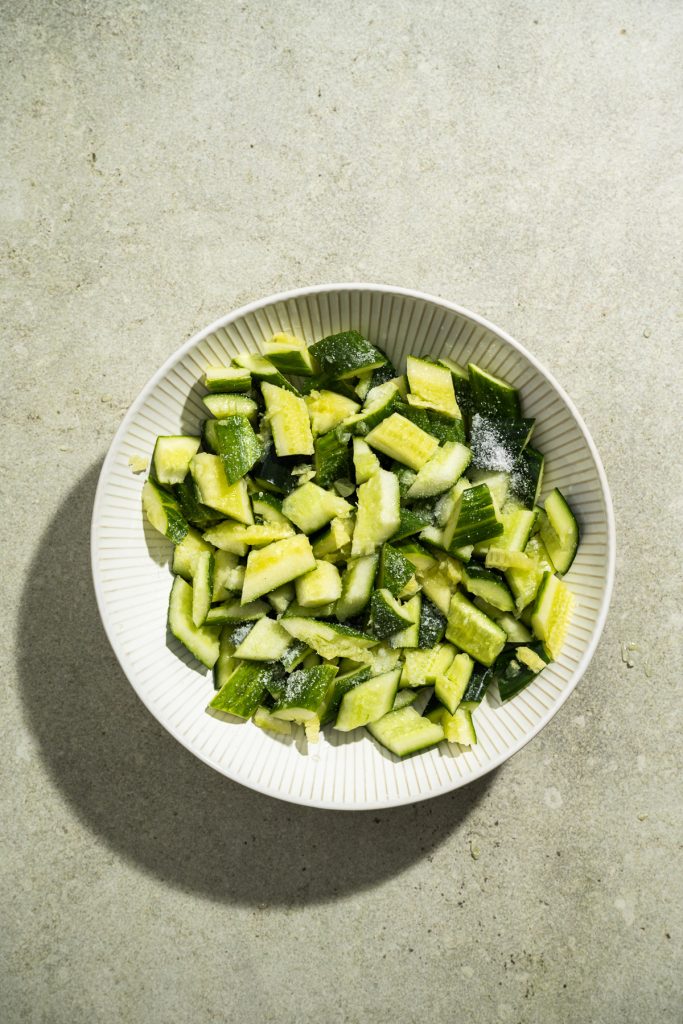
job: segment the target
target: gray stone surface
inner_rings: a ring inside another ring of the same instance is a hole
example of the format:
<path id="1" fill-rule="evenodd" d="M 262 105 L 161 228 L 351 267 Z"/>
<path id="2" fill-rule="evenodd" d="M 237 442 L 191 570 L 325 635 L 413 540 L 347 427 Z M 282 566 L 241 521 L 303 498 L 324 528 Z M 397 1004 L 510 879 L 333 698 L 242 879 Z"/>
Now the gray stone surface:
<path id="1" fill-rule="evenodd" d="M 5 1024 L 89 1024 L 97 1022 L 415 1022 L 680 1021 L 681 1008 L 681 467 L 680 111 L 682 7 L 674 0 L 376 3 L 99 2 L 6 0 L 0 5 L 2 317 L 2 689 L 0 693 L 2 890 L 0 1017 Z M 163 733 L 131 692 L 100 629 L 89 582 L 88 521 L 99 465 L 123 412 L 154 369 L 194 330 L 249 299 L 303 283 L 355 279 L 387 281 L 441 294 L 483 313 L 518 336 L 552 369 L 581 408 L 604 459 L 615 502 L 619 539 L 617 591 L 603 640 L 580 689 L 540 737 L 492 777 L 443 799 L 382 814 L 335 815 L 270 802 L 215 775 Z M 639 644 L 629 668 L 621 657 L 625 643 Z"/>

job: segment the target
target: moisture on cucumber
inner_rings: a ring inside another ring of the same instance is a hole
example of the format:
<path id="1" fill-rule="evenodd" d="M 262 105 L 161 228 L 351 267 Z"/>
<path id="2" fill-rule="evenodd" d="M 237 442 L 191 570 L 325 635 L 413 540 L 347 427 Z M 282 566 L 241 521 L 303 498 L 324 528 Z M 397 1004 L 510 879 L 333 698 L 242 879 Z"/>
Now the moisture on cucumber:
<path id="1" fill-rule="evenodd" d="M 452 743 L 466 749 L 477 743 L 475 715 L 491 689 L 505 702 L 515 699 L 562 651 L 574 607 L 570 571 L 580 544 L 579 522 L 567 498 L 572 481 L 543 494 L 544 455 L 530 444 L 535 421 L 523 415 L 524 381 L 507 382 L 485 366 L 455 362 L 447 356 L 408 355 L 404 366 L 394 366 L 373 340 L 352 326 L 309 344 L 292 330 L 264 340 L 261 353 L 217 354 L 201 375 L 207 417 L 188 433 L 157 437 L 141 499 L 148 523 L 173 544 L 168 627 L 194 660 L 213 670 L 215 692 L 207 710 L 217 718 L 246 719 L 286 743 L 301 726 L 312 744 L 328 726 L 341 733 L 367 729 L 382 749 L 399 758 L 436 746 L 447 757 Z"/>

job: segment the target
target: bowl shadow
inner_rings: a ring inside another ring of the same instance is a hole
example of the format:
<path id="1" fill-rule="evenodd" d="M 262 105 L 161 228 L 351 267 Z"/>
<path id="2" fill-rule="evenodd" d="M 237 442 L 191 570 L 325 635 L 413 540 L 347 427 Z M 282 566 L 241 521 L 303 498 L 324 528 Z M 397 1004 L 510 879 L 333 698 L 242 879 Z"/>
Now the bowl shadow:
<path id="1" fill-rule="evenodd" d="M 163 881 L 220 902 L 261 906 L 324 902 L 369 887 L 400 872 L 431 852 L 465 821 L 493 781 L 494 772 L 462 789 L 431 800 L 388 810 L 338 813 L 285 803 L 242 787 L 206 766 L 175 741 L 143 707 L 118 664 L 102 627 L 90 578 L 90 517 L 100 467 L 99 462 L 80 480 L 60 506 L 41 539 L 22 594 L 18 638 L 21 689 L 25 719 L 36 739 L 49 776 L 85 825 L 118 854 Z"/>

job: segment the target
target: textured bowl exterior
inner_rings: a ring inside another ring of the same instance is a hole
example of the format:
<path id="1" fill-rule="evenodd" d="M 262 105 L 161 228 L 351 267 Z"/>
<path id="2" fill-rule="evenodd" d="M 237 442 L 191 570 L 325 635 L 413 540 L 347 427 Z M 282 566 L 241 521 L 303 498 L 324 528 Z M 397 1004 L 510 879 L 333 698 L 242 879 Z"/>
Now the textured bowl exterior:
<path id="1" fill-rule="evenodd" d="M 118 430 L 101 471 L 92 519 L 92 566 L 99 609 L 110 642 L 130 682 L 153 715 L 178 740 L 203 761 L 239 783 L 283 800 L 332 809 L 372 809 L 422 800 L 462 786 L 498 766 L 538 733 L 575 689 L 593 654 L 605 621 L 613 584 L 615 551 L 614 522 L 607 481 L 595 446 L 575 407 L 553 379 L 524 348 L 498 328 L 470 312 L 444 300 L 399 288 L 367 284 L 339 284 L 300 289 L 255 302 L 217 321 L 185 343 L 143 388 Z M 131 455 L 151 456 L 157 434 L 196 433 L 205 414 L 198 382 L 207 364 L 226 362 L 243 349 L 253 350 L 278 330 L 294 333 L 310 342 L 346 328 L 357 328 L 382 348 L 402 371 L 408 354 L 448 356 L 460 362 L 474 361 L 520 388 L 525 414 L 537 418 L 534 444 L 546 454 L 545 493 L 559 484 L 576 512 L 583 539 L 567 580 L 577 598 L 576 612 L 560 658 L 508 705 L 501 705 L 496 694 L 490 694 L 475 715 L 479 744 L 467 752 L 445 744 L 401 761 L 381 748 L 363 729 L 347 735 L 327 729 L 320 743 L 305 753 L 296 742 L 273 737 L 249 723 L 226 723 L 204 711 L 213 692 L 211 674 L 201 669 L 165 628 L 169 590 L 171 544 L 144 523 L 141 505 L 142 476 L 132 474 L 128 462 Z"/>

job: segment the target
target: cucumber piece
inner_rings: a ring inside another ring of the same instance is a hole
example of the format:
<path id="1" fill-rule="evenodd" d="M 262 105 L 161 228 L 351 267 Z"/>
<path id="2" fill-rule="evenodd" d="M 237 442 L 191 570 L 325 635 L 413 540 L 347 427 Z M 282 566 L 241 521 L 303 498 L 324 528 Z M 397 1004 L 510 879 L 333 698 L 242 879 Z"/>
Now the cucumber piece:
<path id="1" fill-rule="evenodd" d="M 380 557 L 376 583 L 377 588 L 387 588 L 394 597 L 398 597 L 410 579 L 414 576 L 415 568 L 408 558 L 401 552 L 386 542 L 382 547 Z"/>
<path id="2" fill-rule="evenodd" d="M 232 521 L 223 521 L 205 532 L 203 536 L 204 541 L 221 550 L 239 556 L 247 555 L 248 546 L 243 539 L 243 525 Z"/>
<path id="3" fill-rule="evenodd" d="M 182 483 L 188 472 L 191 459 L 200 448 L 200 437 L 178 435 L 176 436 L 158 436 L 155 443 L 152 460 L 153 474 L 157 482 L 162 485 L 174 485 Z"/>
<path id="4" fill-rule="evenodd" d="M 392 595 L 388 589 L 382 589 L 372 594 L 370 603 L 371 611 L 371 626 L 373 635 L 380 639 L 384 639 L 412 624 L 412 619 L 403 609 L 401 605 Z"/>
<path id="5" fill-rule="evenodd" d="M 427 713 L 425 717 L 442 727 L 444 731 L 445 739 L 450 743 L 457 743 L 463 746 L 471 746 L 477 744 L 477 738 L 470 711 L 459 707 L 452 715 L 444 708 L 435 707 L 432 711 Z"/>
<path id="6" fill-rule="evenodd" d="M 295 599 L 295 589 L 293 583 L 286 583 L 267 594 L 267 599 L 269 603 L 278 614 L 283 614 Z"/>
<path id="7" fill-rule="evenodd" d="M 579 534 L 577 522 L 568 504 L 559 489 L 555 488 L 547 497 L 545 503 L 545 515 L 540 516 L 540 531 L 543 542 L 557 573 L 564 575 L 569 569 L 574 561 L 579 541 Z"/>
<path id="8" fill-rule="evenodd" d="M 406 616 L 410 616 L 411 624 L 393 634 L 390 638 L 390 646 L 397 649 L 404 649 L 417 648 L 419 645 L 419 633 L 422 598 L 420 594 L 416 594 L 402 606 Z"/>
<path id="9" fill-rule="evenodd" d="M 478 469 L 474 469 L 469 473 L 472 484 L 486 483 L 489 488 L 494 503 L 498 511 L 502 509 L 506 502 L 510 485 L 510 474 L 503 471 L 494 471 Z"/>
<path id="10" fill-rule="evenodd" d="M 446 626 L 446 617 L 432 601 L 425 597 L 422 601 L 419 625 L 418 642 L 417 646 L 422 649 L 430 649 L 436 646 L 444 637 Z M 449 605 L 451 593 L 449 589 Z"/>
<path id="11" fill-rule="evenodd" d="M 191 582 L 194 574 L 198 555 L 202 552 L 213 552 L 213 547 L 203 539 L 195 529 L 189 528 L 187 533 L 182 540 L 173 548 L 173 555 L 172 570 L 174 574 L 182 576 L 186 581 Z"/>
<path id="12" fill-rule="evenodd" d="M 437 560 L 430 552 L 416 541 L 412 541 L 402 543 L 396 547 L 403 555 L 410 560 L 417 570 L 422 572 L 426 572 L 437 566 Z"/>
<path id="13" fill-rule="evenodd" d="M 202 626 L 206 620 L 208 612 L 211 606 L 213 589 L 213 576 L 214 556 L 210 550 L 198 552 L 195 564 L 195 571 L 193 581 L 192 619 L 196 627 Z"/>
<path id="14" fill-rule="evenodd" d="M 334 682 L 337 671 L 336 666 L 318 664 L 312 667 L 298 669 L 287 677 L 283 694 L 277 701 L 271 713 L 276 718 L 303 724 L 317 720 L 318 725 L 334 695 Z M 312 738 L 307 729 L 307 737 Z"/>
<path id="15" fill-rule="evenodd" d="M 428 413 L 428 409 L 424 407 L 424 403 L 414 395 L 408 394 L 406 402 L 397 407 L 395 411 L 420 429 L 426 433 L 430 434 L 430 421 Z"/>
<path id="16" fill-rule="evenodd" d="M 507 570 L 510 569 L 520 569 L 527 570 L 533 567 L 533 561 L 527 554 L 522 551 L 513 551 L 503 548 L 491 546 L 487 549 L 486 553 L 485 564 L 487 568 Z"/>
<path id="17" fill-rule="evenodd" d="M 565 583 L 551 573 L 545 572 L 535 600 L 531 621 L 532 628 L 537 638 L 543 641 L 550 656 L 554 661 L 558 658 L 564 641 L 571 617 L 574 604 L 574 596 Z"/>
<path id="18" fill-rule="evenodd" d="M 359 403 L 335 392 L 326 390 L 312 392 L 304 398 L 311 423 L 313 435 L 324 435 L 342 423 L 347 417 L 355 415 L 360 409 Z"/>
<path id="19" fill-rule="evenodd" d="M 503 527 L 502 533 L 494 538 L 477 543 L 475 550 L 478 555 L 486 554 L 490 547 L 511 551 L 524 552 L 526 546 L 533 530 L 537 512 L 516 508 L 502 513 L 499 517 Z"/>
<path id="20" fill-rule="evenodd" d="M 248 370 L 255 379 L 261 382 L 262 388 L 264 383 L 269 387 L 276 386 L 297 395 L 297 390 L 292 383 L 283 376 L 270 360 L 257 353 L 244 352 L 235 357 L 234 362 L 239 366 Z"/>
<path id="21" fill-rule="evenodd" d="M 464 546 L 498 536 L 503 533 L 503 524 L 499 518 L 487 484 L 478 484 L 463 490 L 453 516 L 455 524 L 451 534 L 448 550 L 454 554 Z"/>
<path id="22" fill-rule="evenodd" d="M 466 443 L 466 433 L 463 418 L 455 417 L 433 409 L 427 409 L 428 432 L 435 436 L 441 445 L 449 442 Z"/>
<path id="23" fill-rule="evenodd" d="M 380 463 L 377 457 L 372 451 L 365 440 L 359 437 L 353 437 L 353 462 L 356 482 L 358 486 L 369 479 L 380 467 Z"/>
<path id="24" fill-rule="evenodd" d="M 223 393 L 248 392 L 251 388 L 251 373 L 247 370 L 239 367 L 217 366 L 213 365 L 206 368 L 204 376 L 204 384 L 208 391 Z"/>
<path id="25" fill-rule="evenodd" d="M 279 659 L 281 664 L 287 673 L 299 666 L 311 652 L 311 650 L 308 645 L 298 640 L 293 640 L 290 635 L 290 641 L 289 645 Z"/>
<path id="26" fill-rule="evenodd" d="M 387 360 L 383 353 L 363 337 L 358 331 L 350 330 L 323 338 L 310 347 L 309 352 L 320 368 L 322 375 L 330 379 L 345 380 L 356 375 L 362 371 L 372 370 L 385 364 Z"/>
<path id="27" fill-rule="evenodd" d="M 544 456 L 538 451 L 530 446 L 527 446 L 513 467 L 510 474 L 510 492 L 512 497 L 527 509 L 533 509 L 539 501 L 542 487 L 544 467 Z"/>
<path id="28" fill-rule="evenodd" d="M 180 543 L 188 533 L 189 525 L 182 512 L 178 503 L 175 498 L 152 481 L 148 479 L 143 486 L 142 493 L 142 503 L 144 512 L 150 524 L 159 532 L 176 544 Z"/>
<path id="29" fill-rule="evenodd" d="M 392 413 L 369 432 L 366 438 L 368 444 L 386 455 L 418 471 L 432 456 L 438 447 L 436 438 L 422 430 L 399 413 Z"/>
<path id="30" fill-rule="evenodd" d="M 408 355 L 407 362 L 407 374 L 410 390 L 413 395 L 422 400 L 430 407 L 454 417 L 460 416 L 455 396 L 452 378 L 450 371 L 436 363 Z"/>
<path id="31" fill-rule="evenodd" d="M 302 534 L 297 535 L 269 544 L 265 548 L 251 550 L 248 557 L 242 594 L 242 602 L 246 604 L 315 568 L 315 560 L 308 538 Z"/>
<path id="32" fill-rule="evenodd" d="M 288 524 L 287 518 L 282 512 L 282 501 L 275 495 L 266 491 L 257 491 L 251 494 L 251 500 L 253 512 L 256 516 L 260 516 L 264 523 L 283 524 Z"/>
<path id="33" fill-rule="evenodd" d="M 487 666 L 492 664 L 503 649 L 506 641 L 506 635 L 502 628 L 472 604 L 463 594 L 457 592 L 452 596 L 448 617 L 446 635 L 449 640 L 476 660 Z"/>
<path id="34" fill-rule="evenodd" d="M 380 469 L 367 481 L 360 486 L 357 491 L 358 509 L 352 544 L 352 557 L 372 554 L 378 546 L 388 540 L 396 531 L 400 522 L 400 496 L 398 480 L 393 473 Z"/>
<path id="35" fill-rule="evenodd" d="M 297 337 L 286 333 L 277 333 L 264 343 L 264 353 L 268 360 L 283 374 L 290 374 L 308 377 L 313 375 L 314 371 L 312 361 L 305 342 Z"/>
<path id="36" fill-rule="evenodd" d="M 352 505 L 344 499 L 309 481 L 286 496 L 282 504 L 282 511 L 285 516 L 305 533 L 309 534 L 319 530 L 336 517 L 344 517 L 350 515 L 353 509 Z"/>
<path id="37" fill-rule="evenodd" d="M 230 623 L 220 627 L 219 644 L 219 656 L 213 667 L 212 673 L 214 689 L 219 691 L 226 682 L 238 664 L 234 656 L 236 647 L 251 628 L 251 623 Z"/>
<path id="38" fill-rule="evenodd" d="M 186 520 L 192 525 L 200 529 L 204 529 L 221 521 L 223 517 L 221 513 L 201 503 L 196 484 L 192 476 L 188 475 L 182 482 L 173 487 L 173 493 Z"/>
<path id="39" fill-rule="evenodd" d="M 343 518 L 335 517 L 327 526 L 310 538 L 315 557 L 332 559 L 344 552 L 349 551 L 354 529 L 354 516 L 347 516 Z"/>
<path id="40" fill-rule="evenodd" d="M 468 654 L 461 652 L 455 656 L 445 673 L 435 677 L 435 696 L 446 708 L 451 715 L 455 713 L 468 687 L 474 668 L 474 662 Z"/>
<path id="41" fill-rule="evenodd" d="M 324 619 L 336 617 L 336 603 L 330 603 L 323 605 L 308 607 L 303 607 L 294 599 L 284 613 L 282 618 L 305 618 Z"/>
<path id="42" fill-rule="evenodd" d="M 401 403 L 401 397 L 398 385 L 391 379 L 386 383 L 370 390 L 361 411 L 347 417 L 341 425 L 355 435 L 365 436 L 375 427 L 394 412 Z"/>
<path id="43" fill-rule="evenodd" d="M 290 635 L 276 620 L 264 617 L 257 621 L 246 637 L 235 650 L 235 657 L 241 659 L 252 661 L 280 661 L 292 642 Z"/>
<path id="44" fill-rule="evenodd" d="M 464 585 L 470 593 L 481 598 L 501 611 L 506 612 L 512 612 L 515 607 L 514 598 L 504 578 L 490 569 L 471 563 L 465 572 L 463 578 Z"/>
<path id="45" fill-rule="evenodd" d="M 282 460 L 277 458 L 272 441 L 266 441 L 263 454 L 253 467 L 251 475 L 255 483 L 261 488 L 281 494 L 287 494 L 297 486 L 296 478 L 291 474 L 295 464 L 294 460 Z"/>
<path id="46" fill-rule="evenodd" d="M 399 526 L 391 538 L 392 543 L 397 541 L 402 540 L 419 532 L 429 525 L 429 521 L 427 517 L 421 513 L 411 509 L 400 507 L 400 513 Z"/>
<path id="47" fill-rule="evenodd" d="M 401 670 L 396 669 L 356 685 L 345 693 L 342 699 L 334 728 L 339 731 L 348 732 L 376 721 L 391 711 L 397 691 Z"/>
<path id="48" fill-rule="evenodd" d="M 352 559 L 348 564 L 342 580 L 342 591 L 336 607 L 336 616 L 342 621 L 353 617 L 363 610 L 370 600 L 375 578 L 379 556 L 373 554 Z"/>
<path id="49" fill-rule="evenodd" d="M 255 601 L 244 605 L 238 598 L 233 598 L 211 607 L 207 615 L 207 624 L 222 624 L 251 621 L 263 618 L 268 612 L 268 605 L 261 601 Z"/>
<path id="50" fill-rule="evenodd" d="M 337 601 L 341 595 L 342 587 L 340 574 L 336 566 L 327 561 L 316 560 L 315 568 L 304 575 L 297 578 L 295 582 L 296 598 L 301 607 L 316 607 Z"/>
<path id="51" fill-rule="evenodd" d="M 375 371 L 363 371 L 357 375 L 357 383 L 354 389 L 361 401 L 365 401 L 366 397 L 372 386 L 372 376 Z"/>
<path id="52" fill-rule="evenodd" d="M 209 708 L 245 719 L 249 719 L 263 703 L 266 698 L 268 690 L 268 682 L 281 671 L 281 667 L 255 662 L 244 662 L 235 668 L 209 704 Z"/>
<path id="53" fill-rule="evenodd" d="M 488 689 L 494 677 L 494 668 L 480 665 L 475 666 L 466 689 L 461 700 L 460 707 L 471 712 L 475 710 L 481 704 Z"/>
<path id="54" fill-rule="evenodd" d="M 447 616 L 454 587 L 446 575 L 439 568 L 435 568 L 420 575 L 424 595 L 428 598 L 433 605 L 445 616 Z"/>
<path id="55" fill-rule="evenodd" d="M 375 638 L 338 623 L 329 623 L 303 617 L 285 617 L 280 620 L 283 627 L 294 637 L 304 642 L 321 657 L 328 660 L 336 658 L 346 658 L 363 663 L 369 660 L 369 648 L 376 644 Z"/>
<path id="56" fill-rule="evenodd" d="M 254 725 L 268 732 L 278 735 L 291 735 L 291 723 L 274 717 L 271 713 L 269 709 L 263 706 L 259 706 L 256 710 L 252 718 Z"/>
<path id="57" fill-rule="evenodd" d="M 452 488 L 465 471 L 473 455 L 466 446 L 456 442 L 447 442 L 443 447 L 439 447 L 430 459 L 419 471 L 415 480 L 410 487 L 407 493 L 407 499 L 416 499 L 436 496 Z"/>
<path id="58" fill-rule="evenodd" d="M 333 430 L 316 438 L 314 442 L 314 463 L 316 482 L 322 487 L 330 487 L 336 480 L 348 479 L 350 472 L 350 458 L 349 445 L 350 435 L 340 430 Z"/>
<path id="59" fill-rule="evenodd" d="M 410 650 L 405 652 L 404 659 L 404 666 L 400 682 L 400 687 L 421 687 L 434 684 L 437 678 L 446 673 L 456 654 L 455 648 L 449 644 L 436 644 L 431 650 Z"/>
<path id="60" fill-rule="evenodd" d="M 468 363 L 468 370 L 473 409 L 483 415 L 497 419 L 513 419 L 521 417 L 521 409 L 518 391 L 503 380 L 485 371 L 472 363 Z"/>
<path id="61" fill-rule="evenodd" d="M 381 366 L 372 369 L 370 381 L 371 389 L 375 389 L 383 384 L 398 378 L 398 374 L 396 369 L 384 352 L 386 362 Z"/>
<path id="62" fill-rule="evenodd" d="M 232 484 L 228 482 L 222 460 L 219 456 L 206 453 L 198 453 L 191 459 L 190 470 L 197 487 L 201 502 L 231 518 L 246 524 L 254 524 L 254 519 L 245 480 L 241 479 Z"/>
<path id="63" fill-rule="evenodd" d="M 216 419 L 223 419 L 235 415 L 241 415 L 251 419 L 255 418 L 258 412 L 257 403 L 251 398 L 236 394 L 207 394 L 201 399 L 209 411 Z"/>
<path id="64" fill-rule="evenodd" d="M 507 633 L 506 644 L 520 644 L 529 643 L 532 639 L 532 634 L 522 622 L 509 613 L 500 613 L 497 609 L 493 609 L 495 614 L 492 616 L 501 628 Z M 475 602 L 478 606 L 478 598 Z"/>
<path id="65" fill-rule="evenodd" d="M 511 472 L 515 467 L 532 434 L 535 421 L 531 419 L 511 419 L 503 420 L 487 417 L 475 412 L 472 421 L 470 435 L 470 445 L 472 449 L 472 462 L 474 467 L 488 471 Z"/>
<path id="66" fill-rule="evenodd" d="M 465 426 L 469 427 L 473 410 L 473 398 L 469 378 L 469 374 L 467 368 L 446 357 L 439 358 L 439 363 L 449 369 L 452 377 L 455 395 Z"/>
<path id="67" fill-rule="evenodd" d="M 281 387 L 277 387 L 264 381 L 261 386 L 266 408 L 266 414 L 271 428 L 275 449 L 278 456 L 312 455 L 314 450 L 309 418 L 304 399 Z"/>
<path id="68" fill-rule="evenodd" d="M 204 439 L 207 447 L 220 456 L 228 483 L 234 484 L 249 472 L 264 453 L 264 444 L 255 433 L 247 418 L 243 416 L 235 415 L 222 420 L 207 420 L 205 424 Z"/>
<path id="69" fill-rule="evenodd" d="M 394 699 L 392 710 L 396 710 L 414 704 L 418 698 L 420 691 L 416 689 L 403 688 L 398 690 Z"/>
<path id="70" fill-rule="evenodd" d="M 497 660 L 494 670 L 494 675 L 498 685 L 500 697 L 503 702 L 508 701 L 528 686 L 551 660 L 542 643 L 536 643 L 527 648 L 518 647 L 505 652 Z M 529 652 L 523 655 L 523 651 Z"/>
<path id="71" fill-rule="evenodd" d="M 441 726 L 419 715 L 411 705 L 391 711 L 378 721 L 368 725 L 369 732 L 381 745 L 397 756 L 404 756 L 427 748 L 444 740 L 444 732 Z"/>
<path id="72" fill-rule="evenodd" d="M 207 625 L 195 626 L 192 615 L 193 589 L 181 576 L 175 576 L 171 590 L 168 612 L 168 625 L 171 632 L 202 664 L 209 668 L 213 667 L 219 655 L 219 642 L 217 630 Z"/>
<path id="73" fill-rule="evenodd" d="M 369 679 L 371 675 L 371 668 L 367 665 L 351 670 L 335 677 L 333 692 L 321 721 L 321 726 L 334 721 L 337 716 L 338 710 L 344 695 L 355 687 Z"/>
<path id="74" fill-rule="evenodd" d="M 531 604 L 537 593 L 545 571 L 553 571 L 554 567 L 552 565 L 544 544 L 540 536 L 532 536 L 524 548 L 524 552 L 532 561 L 532 565 L 526 569 L 511 569 L 506 571 L 506 578 L 515 597 L 518 613 Z"/>
<path id="75" fill-rule="evenodd" d="M 215 550 L 214 556 L 212 603 L 230 599 L 233 592 L 242 590 L 244 566 L 238 566 L 238 557 L 233 553 L 221 550 Z"/>
<path id="76" fill-rule="evenodd" d="M 391 466 L 391 472 L 395 474 L 398 480 L 401 501 L 407 501 L 407 494 L 417 477 L 417 473 L 413 470 L 405 466 L 398 462 L 394 461 Z M 413 505 L 413 511 L 420 512 L 420 503 L 418 502 Z M 434 503 L 429 501 L 429 507 L 432 508 Z"/>

